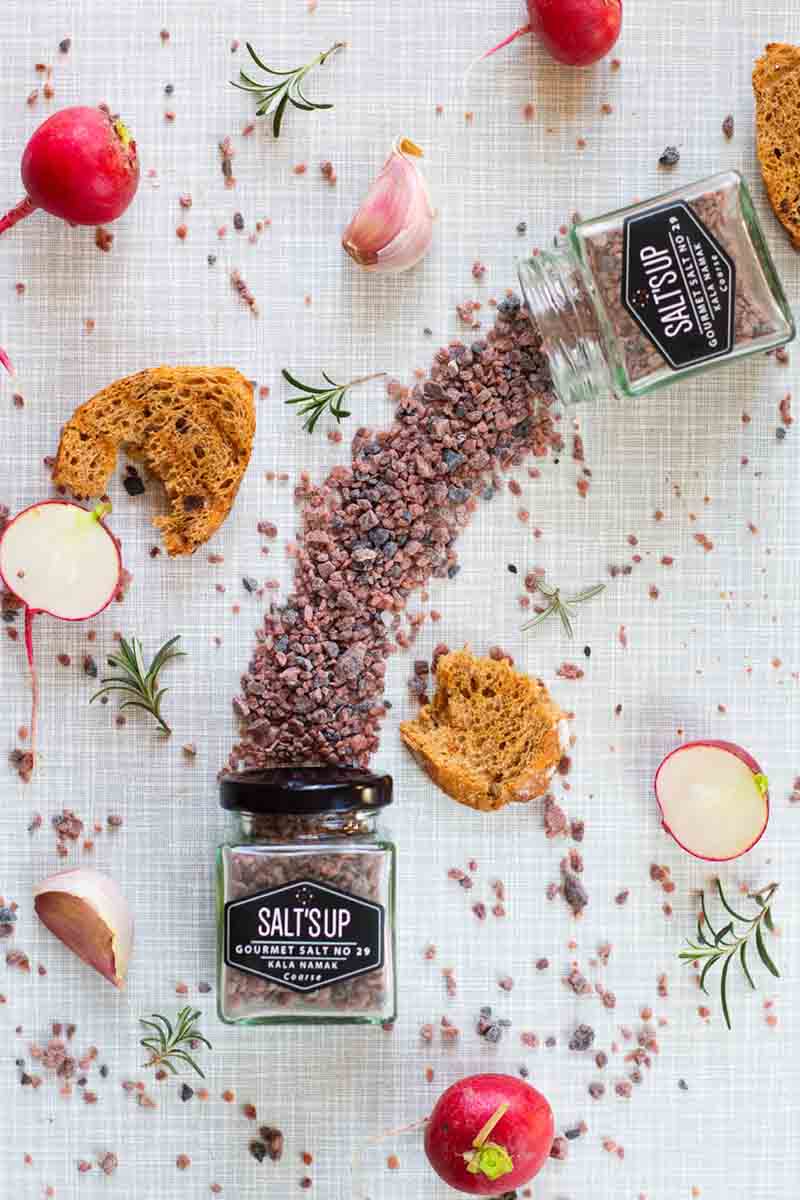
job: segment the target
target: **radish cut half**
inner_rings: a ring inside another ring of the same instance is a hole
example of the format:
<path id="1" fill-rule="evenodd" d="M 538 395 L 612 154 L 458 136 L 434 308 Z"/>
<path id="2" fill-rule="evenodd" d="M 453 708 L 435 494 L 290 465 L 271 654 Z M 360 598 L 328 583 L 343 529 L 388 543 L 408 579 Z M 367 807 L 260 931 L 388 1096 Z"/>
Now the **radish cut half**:
<path id="1" fill-rule="evenodd" d="M 114 538 L 95 513 L 69 502 L 49 501 L 25 509 L 7 526 L 0 545 L 0 573 L 7 588 L 35 613 L 45 612 L 59 619 L 72 621 L 86 619 L 95 615 L 109 604 L 118 586 L 120 573 L 120 555 Z"/>
<path id="2" fill-rule="evenodd" d="M 664 828 L 684 850 L 698 858 L 713 861 L 724 861 L 740 857 L 757 843 L 767 826 L 769 814 L 768 781 L 757 763 L 747 751 L 734 744 L 722 741 L 697 741 L 677 748 L 664 759 L 657 771 L 654 786 Z"/>
<path id="3" fill-rule="evenodd" d="M 38 700 L 38 679 L 33 656 L 32 627 L 34 615 L 45 613 L 65 621 L 80 621 L 97 615 L 110 604 L 119 586 L 122 566 L 118 543 L 102 519 L 110 510 L 110 505 L 100 505 L 92 512 L 71 501 L 47 500 L 24 509 L 7 526 L 0 540 L 0 578 L 4 586 L 23 603 L 25 610 L 25 643 L 32 683 L 32 707 L 30 731 L 30 750 L 19 770 L 23 779 L 29 779 L 35 765 Z"/>

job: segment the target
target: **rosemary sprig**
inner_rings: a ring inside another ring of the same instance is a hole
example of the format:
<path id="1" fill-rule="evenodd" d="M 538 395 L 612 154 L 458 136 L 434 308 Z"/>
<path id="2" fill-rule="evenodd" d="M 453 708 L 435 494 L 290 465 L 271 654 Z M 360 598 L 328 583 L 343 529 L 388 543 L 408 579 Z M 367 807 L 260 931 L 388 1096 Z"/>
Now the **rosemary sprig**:
<path id="1" fill-rule="evenodd" d="M 600 583 L 569 597 L 562 596 L 560 588 L 553 588 L 540 580 L 537 589 L 549 602 L 548 606 L 523 625 L 522 630 L 526 631 L 535 626 L 539 625 L 552 615 L 558 615 L 568 638 L 574 638 L 574 632 L 571 619 L 574 615 L 572 608 L 599 595 L 606 587 L 605 583 Z"/>
<path id="2" fill-rule="evenodd" d="M 178 1074 L 176 1063 L 186 1063 L 204 1079 L 204 1073 L 185 1047 L 193 1048 L 193 1043 L 201 1043 L 212 1050 L 211 1043 L 196 1029 L 195 1023 L 202 1013 L 187 1006 L 178 1012 L 175 1026 L 161 1014 L 150 1014 L 150 1019 L 140 1018 L 140 1023 L 152 1032 L 140 1040 L 140 1044 L 150 1052 L 150 1057 L 144 1065 L 148 1067 L 164 1067 L 174 1074 Z"/>
<path id="3" fill-rule="evenodd" d="M 101 678 L 101 687 L 91 698 L 90 703 L 102 696 L 114 691 L 126 693 L 131 697 L 120 704 L 121 709 L 132 707 L 143 709 L 154 717 L 163 732 L 169 736 L 171 729 L 161 714 L 161 702 L 168 689 L 159 687 L 160 672 L 170 660 L 185 656 L 185 652 L 174 648 L 181 636 L 177 635 L 160 647 L 149 666 L 145 668 L 141 643 L 133 636 L 129 642 L 121 637 L 119 652 L 108 657 L 107 663 L 120 674 Z"/>
<path id="4" fill-rule="evenodd" d="M 731 1030 L 731 1023 L 727 993 L 728 974 L 732 963 L 737 956 L 743 973 L 752 989 L 757 989 L 747 961 L 747 948 L 754 942 L 759 958 L 770 973 L 777 978 L 780 974 L 768 952 L 764 940 L 762 926 L 774 932 L 774 927 L 771 910 L 771 900 L 779 885 L 773 882 L 758 892 L 748 894 L 747 899 L 758 905 L 758 910 L 753 917 L 744 916 L 733 909 L 725 896 L 721 882 L 718 878 L 716 884 L 719 900 L 730 918 L 718 931 L 713 928 L 708 915 L 705 892 L 701 892 L 701 913 L 697 922 L 697 943 L 687 940 L 688 949 L 681 951 L 678 956 L 684 963 L 703 962 L 699 986 L 707 994 L 706 979 L 711 968 L 721 962 L 720 991 L 723 1015 L 727 1026 Z M 738 934 L 735 929 L 736 921 L 744 928 Z"/>
<path id="5" fill-rule="evenodd" d="M 286 405 L 300 405 L 299 414 L 305 417 L 304 428 L 312 434 L 321 415 L 328 409 L 338 422 L 350 415 L 350 411 L 342 408 L 343 399 L 350 388 L 374 379 L 385 376 L 386 372 L 379 372 L 353 379 L 345 384 L 337 384 L 326 372 L 322 372 L 323 377 L 330 386 L 324 389 L 301 383 L 285 367 L 282 371 L 283 378 L 302 393 L 285 401 Z"/>
<path id="6" fill-rule="evenodd" d="M 267 81 L 260 83 L 240 69 L 239 80 L 231 80 L 232 85 L 255 95 L 258 103 L 256 117 L 272 116 L 272 131 L 275 138 L 279 137 L 283 119 L 288 105 L 304 111 L 311 111 L 333 108 L 331 103 L 310 101 L 301 89 L 305 77 L 318 66 L 323 65 L 328 57 L 339 49 L 346 46 L 346 42 L 337 42 L 305 64 L 295 69 L 280 71 L 270 68 L 262 61 L 252 45 L 248 41 L 247 50 L 256 67 L 278 80 L 273 83 Z"/>

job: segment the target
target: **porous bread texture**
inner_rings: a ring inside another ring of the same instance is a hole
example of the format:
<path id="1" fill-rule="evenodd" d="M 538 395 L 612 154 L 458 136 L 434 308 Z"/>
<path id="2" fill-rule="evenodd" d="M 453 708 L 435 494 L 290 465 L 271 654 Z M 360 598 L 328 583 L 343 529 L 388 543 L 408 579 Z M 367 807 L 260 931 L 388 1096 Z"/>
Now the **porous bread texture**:
<path id="1" fill-rule="evenodd" d="M 790 235 L 795 248 L 800 250 L 800 47 L 784 43 L 770 43 L 756 62 L 752 76 L 756 105 L 757 153 L 766 190 L 775 213 Z"/>
<path id="2" fill-rule="evenodd" d="M 228 515 L 249 462 L 255 430 L 255 411 L 251 384 L 235 369 L 225 367 L 159 366 L 116 381 L 79 406 L 62 430 L 53 476 L 56 485 L 65 487 L 81 500 L 103 495 L 115 466 L 119 449 L 142 461 L 147 470 L 162 481 L 170 506 L 169 515 L 156 517 L 153 523 L 161 532 L 169 556 L 191 555 L 216 532 Z"/>
<path id="3" fill-rule="evenodd" d="M 543 683 L 515 670 L 508 661 L 475 657 L 467 648 L 440 657 L 436 669 L 436 691 L 432 701 L 422 707 L 417 718 L 400 724 L 402 740 L 436 785 L 458 802 L 482 811 L 496 810 L 511 802 L 528 802 L 545 793 L 563 752 L 564 714 L 553 701 Z"/>

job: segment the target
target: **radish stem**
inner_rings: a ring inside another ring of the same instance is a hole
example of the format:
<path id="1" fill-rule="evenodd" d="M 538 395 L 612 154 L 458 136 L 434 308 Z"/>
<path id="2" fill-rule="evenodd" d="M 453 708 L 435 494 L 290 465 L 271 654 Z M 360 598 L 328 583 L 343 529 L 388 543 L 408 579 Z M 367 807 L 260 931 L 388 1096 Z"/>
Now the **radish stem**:
<path id="1" fill-rule="evenodd" d="M 25 612 L 24 636 L 26 653 L 29 666 L 32 693 L 30 731 L 30 751 L 31 763 L 30 772 L 33 773 L 35 766 L 37 721 L 39 698 L 38 673 L 34 659 L 32 632 L 35 611 L 26 606 Z"/>
<path id="2" fill-rule="evenodd" d="M 23 200 L 5 214 L 0 220 L 0 235 L 12 227 L 21 220 L 29 216 L 35 211 L 37 207 L 27 195 Z"/>

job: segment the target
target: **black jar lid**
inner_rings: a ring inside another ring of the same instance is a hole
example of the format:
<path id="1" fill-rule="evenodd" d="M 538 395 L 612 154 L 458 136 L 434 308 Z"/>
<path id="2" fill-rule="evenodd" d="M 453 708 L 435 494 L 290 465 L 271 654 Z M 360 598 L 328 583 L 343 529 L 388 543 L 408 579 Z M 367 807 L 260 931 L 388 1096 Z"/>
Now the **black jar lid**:
<path id="1" fill-rule="evenodd" d="M 220 802 L 223 809 L 258 814 L 288 814 L 297 815 L 361 809 L 379 809 L 392 803 L 392 778 L 388 775 L 378 775 L 363 769 L 340 766 L 301 766 L 269 769 L 249 769 L 223 776 L 220 783 Z"/>

